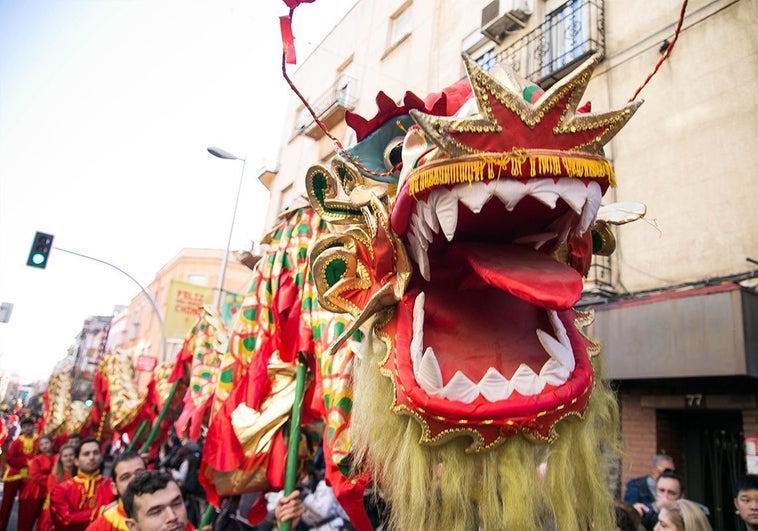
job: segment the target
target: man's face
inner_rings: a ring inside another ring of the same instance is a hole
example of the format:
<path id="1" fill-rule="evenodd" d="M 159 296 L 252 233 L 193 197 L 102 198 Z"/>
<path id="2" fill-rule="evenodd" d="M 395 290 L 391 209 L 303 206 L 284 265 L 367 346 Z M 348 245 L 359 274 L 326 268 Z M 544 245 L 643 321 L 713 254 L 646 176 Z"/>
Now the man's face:
<path id="1" fill-rule="evenodd" d="M 47 438 L 41 438 L 38 443 L 38 448 L 41 453 L 46 454 L 50 454 L 53 449 L 53 444 L 51 440 Z"/>
<path id="2" fill-rule="evenodd" d="M 125 520 L 129 531 L 186 531 L 188 520 L 182 496 L 178 485 L 171 480 L 164 489 L 160 489 L 151 494 L 147 493 L 134 498 L 135 518 Z"/>
<path id="3" fill-rule="evenodd" d="M 670 460 L 663 460 L 654 465 L 651 471 L 651 475 L 654 481 L 656 481 L 662 472 L 667 469 L 675 470 L 674 462 Z"/>
<path id="4" fill-rule="evenodd" d="M 681 489 L 681 485 L 677 479 L 667 477 L 663 477 L 658 479 L 656 486 L 656 493 L 657 501 L 659 504 L 666 501 L 675 501 L 681 498 L 682 494 Z"/>
<path id="5" fill-rule="evenodd" d="M 758 526 L 758 489 L 751 489 L 749 490 L 743 490 L 739 491 L 738 495 L 735 499 L 734 503 L 740 517 L 748 524 L 752 526 Z"/>
<path id="6" fill-rule="evenodd" d="M 120 498 L 122 498 L 130 481 L 138 472 L 145 471 L 145 466 L 143 460 L 140 458 L 135 458 L 119 462 L 113 470 L 113 482 L 114 493 Z"/>
<path id="7" fill-rule="evenodd" d="M 75 462 L 78 470 L 86 474 L 91 474 L 100 469 L 103 459 L 99 444 L 95 442 L 88 442 L 81 446 L 79 455 Z"/>
<path id="8" fill-rule="evenodd" d="M 20 430 L 21 434 L 28 436 L 33 435 L 35 431 L 35 425 L 32 423 L 26 423 L 21 425 Z"/>

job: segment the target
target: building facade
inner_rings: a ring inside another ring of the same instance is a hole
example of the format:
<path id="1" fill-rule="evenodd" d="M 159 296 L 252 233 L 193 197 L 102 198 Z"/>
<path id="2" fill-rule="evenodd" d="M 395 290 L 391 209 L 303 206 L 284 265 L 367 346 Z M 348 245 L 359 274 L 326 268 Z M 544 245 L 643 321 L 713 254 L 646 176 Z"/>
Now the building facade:
<path id="1" fill-rule="evenodd" d="M 223 250 L 203 249 L 183 249 L 157 272 L 155 278 L 145 289 L 152 295 L 153 302 L 144 292 L 137 293 L 126 308 L 115 315 L 109 334 L 107 351 L 119 349 L 132 354 L 139 390 L 144 390 L 151 377 L 153 368 L 161 362 L 174 360 L 181 347 L 203 304 L 212 304 L 219 278 Z M 227 295 L 243 295 L 247 293 L 251 277 L 251 269 L 232 257 L 227 261 L 221 297 L 221 304 Z"/>
<path id="2" fill-rule="evenodd" d="M 730 489 L 736 475 L 747 470 L 746 439 L 758 438 L 758 295 L 755 288 L 758 245 L 755 174 L 758 131 L 754 117 L 758 102 L 758 8 L 752 0 L 690 0 L 675 48 L 638 96 L 646 101 L 622 132 L 607 144 L 604 151 L 615 167 L 618 186 L 607 193 L 603 203 L 637 201 L 648 206 L 644 220 L 614 228 L 618 250 L 610 258 L 597 257 L 587 280 L 583 306 L 596 312 L 591 332 L 603 346 L 605 377 L 615 381 L 621 408 L 624 451 L 614 488 L 619 496 L 627 479 L 647 474 L 654 453 L 669 452 L 687 481 L 689 496 L 710 506 L 715 528 L 735 526 Z M 389 0 L 360 0 L 290 77 L 334 137 L 347 146 L 356 139 L 344 120 L 345 109 L 370 118 L 376 113 L 375 96 L 380 89 L 398 102 L 409 89 L 422 97 L 459 81 L 465 74 L 460 56 L 463 52 L 488 69 L 503 61 L 546 89 L 594 53 L 603 56 L 585 95 L 597 112 L 617 108 L 633 98 L 673 39 L 682 4 L 680 0 L 663 0 L 645 6 L 631 0 Z M 267 220 L 270 227 L 278 213 L 302 193 L 308 166 L 331 159 L 335 143 L 321 132 L 303 104 L 292 95 L 277 170 L 263 176 L 271 195 Z"/>

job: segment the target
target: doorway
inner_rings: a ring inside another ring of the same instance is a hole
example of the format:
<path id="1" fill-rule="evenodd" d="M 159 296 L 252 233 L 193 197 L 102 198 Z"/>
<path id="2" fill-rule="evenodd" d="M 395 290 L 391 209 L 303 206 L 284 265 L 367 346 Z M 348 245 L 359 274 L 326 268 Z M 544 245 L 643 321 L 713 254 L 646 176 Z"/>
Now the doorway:
<path id="1" fill-rule="evenodd" d="M 741 411 L 723 410 L 715 411 L 657 410 L 656 417 L 658 447 L 663 448 L 674 457 L 678 472 L 685 480 L 685 497 L 706 505 L 710 512 L 709 518 L 714 529 L 737 529 L 737 524 L 733 503 L 733 490 L 737 477 L 745 472 L 744 436 Z"/>

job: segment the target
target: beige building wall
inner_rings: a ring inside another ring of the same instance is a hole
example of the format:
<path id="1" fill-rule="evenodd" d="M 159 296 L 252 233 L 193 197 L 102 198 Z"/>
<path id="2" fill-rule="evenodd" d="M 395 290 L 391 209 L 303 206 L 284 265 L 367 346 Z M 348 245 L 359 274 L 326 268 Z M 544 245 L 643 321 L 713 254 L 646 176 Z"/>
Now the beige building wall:
<path id="1" fill-rule="evenodd" d="M 758 231 L 752 229 L 758 221 L 758 186 L 754 185 L 758 163 L 756 113 L 758 105 L 758 18 L 756 2 L 749 0 L 694 0 L 689 3 L 681 34 L 672 54 L 638 97 L 646 100 L 632 120 L 605 149 L 615 166 L 619 187 L 606 193 L 604 202 L 639 201 L 648 205 L 647 219 L 623 226 L 617 232 L 619 248 L 611 260 L 614 286 L 618 292 L 645 290 L 751 270 L 747 257 L 758 258 Z M 368 119 L 376 113 L 375 94 L 381 89 L 398 102 L 406 89 L 423 96 L 454 83 L 465 74 L 459 54 L 465 50 L 474 58 L 488 50 L 503 51 L 545 21 L 545 15 L 566 3 L 562 0 L 531 0 L 533 12 L 522 30 L 516 31 L 497 44 L 479 35 L 481 11 L 490 1 L 434 0 L 361 0 L 292 75 L 299 90 L 314 102 L 335 80 L 347 63 L 356 83 L 355 111 Z M 664 40 L 672 37 L 681 7 L 681 0 L 662 0 L 644 5 L 634 0 L 591 2 L 603 7 L 606 53 L 585 95 L 597 112 L 624 105 L 662 57 L 659 50 Z M 315 140 L 301 133 L 296 126 L 303 106 L 293 95 L 287 117 L 278 173 L 271 186 L 268 227 L 286 202 L 304 191 L 304 176 L 309 166 L 327 160 L 333 143 L 327 137 Z M 410 32 L 393 43 L 394 26 L 403 13 L 410 13 Z M 348 146 L 356 138 L 343 123 L 331 129 Z"/>
<path id="2" fill-rule="evenodd" d="M 146 288 L 153 297 L 163 317 L 166 313 L 170 283 L 174 280 L 211 287 L 214 291 L 217 285 L 220 265 L 224 250 L 202 249 L 184 249 L 157 272 L 155 278 Z M 125 315 L 120 317 L 119 324 L 121 339 L 114 337 L 110 346 L 131 352 L 135 366 L 140 355 L 154 357 L 159 364 L 162 336 L 162 330 L 152 305 L 145 293 L 139 292 L 131 301 Z M 230 256 L 227 265 L 223 287 L 225 291 L 241 294 L 246 294 L 250 284 L 252 271 Z M 181 347 L 184 339 L 167 339 L 164 357 L 167 361 L 174 360 Z M 151 376 L 150 372 L 137 370 L 137 378 L 139 389 L 144 390 Z"/>

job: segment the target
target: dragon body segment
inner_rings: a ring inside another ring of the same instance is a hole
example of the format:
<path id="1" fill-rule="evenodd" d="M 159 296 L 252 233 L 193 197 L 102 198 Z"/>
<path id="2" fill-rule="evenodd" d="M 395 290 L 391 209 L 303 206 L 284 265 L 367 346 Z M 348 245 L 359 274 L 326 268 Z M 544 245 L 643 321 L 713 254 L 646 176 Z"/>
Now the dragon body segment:
<path id="1" fill-rule="evenodd" d="M 314 242 L 330 232 L 326 223 L 306 202 L 302 204 L 280 215 L 281 223 L 265 238 L 266 251 L 253 269 L 253 279 L 230 336 L 229 348 L 220 363 L 209 429 L 203 456 L 202 480 L 213 503 L 223 496 L 280 488 L 283 483 L 285 424 L 289 417 L 294 399 L 296 363 L 299 352 L 304 356 L 311 376 L 305 402 L 304 421 L 324 419 L 324 449 L 328 456 L 327 469 L 333 484 L 346 483 L 352 444 L 347 427 L 350 422 L 352 403 L 351 379 L 353 359 L 352 341 L 328 357 L 323 354 L 348 326 L 348 317 L 333 313 L 320 307 L 308 260 L 308 250 Z M 357 488 L 362 511 L 362 482 L 346 484 L 348 491 Z"/>

